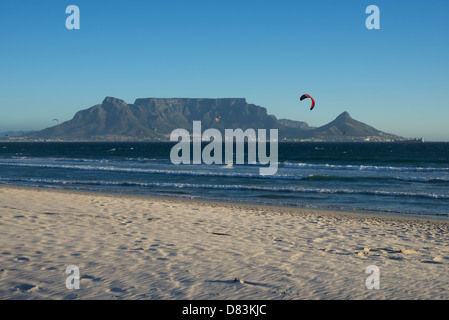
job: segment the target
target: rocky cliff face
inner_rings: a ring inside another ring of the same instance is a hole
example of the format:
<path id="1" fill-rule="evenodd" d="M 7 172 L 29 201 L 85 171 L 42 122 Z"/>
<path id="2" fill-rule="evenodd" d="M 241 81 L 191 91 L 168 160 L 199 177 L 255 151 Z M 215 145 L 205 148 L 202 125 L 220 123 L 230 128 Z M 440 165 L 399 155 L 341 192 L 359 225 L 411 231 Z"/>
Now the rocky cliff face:
<path id="1" fill-rule="evenodd" d="M 279 129 L 279 140 L 324 139 L 350 140 L 355 137 L 360 138 L 371 136 L 385 136 L 389 135 L 351 118 L 347 112 L 343 113 L 330 123 L 318 128 L 310 128 L 305 122 L 295 121 L 284 119 L 280 121 L 274 116 L 268 114 L 265 108 L 249 103 L 242 98 L 205 99 L 201 98 L 150 98 L 138 99 L 132 104 L 128 104 L 123 100 L 107 96 L 102 103 L 76 113 L 73 119 L 52 127 L 30 134 L 30 138 L 73 140 L 141 140 L 168 141 L 172 131 L 178 128 L 182 128 L 192 132 L 193 121 L 201 121 L 203 130 L 207 128 L 215 128 L 224 133 L 224 129 Z"/>

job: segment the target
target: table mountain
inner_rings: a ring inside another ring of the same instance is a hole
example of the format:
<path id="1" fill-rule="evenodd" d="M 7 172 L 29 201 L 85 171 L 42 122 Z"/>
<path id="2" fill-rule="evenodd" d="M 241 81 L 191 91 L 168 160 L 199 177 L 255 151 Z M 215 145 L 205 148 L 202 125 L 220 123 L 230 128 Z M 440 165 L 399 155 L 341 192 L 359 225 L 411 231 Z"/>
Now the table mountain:
<path id="1" fill-rule="evenodd" d="M 216 128 L 224 134 L 224 129 L 279 129 L 279 141 L 305 140 L 348 141 L 370 139 L 377 140 L 400 139 L 400 137 L 384 133 L 352 118 L 346 111 L 330 123 L 317 128 L 311 128 L 304 122 L 285 119 L 279 120 L 273 115 L 268 114 L 266 108 L 252 104 L 248 104 L 245 98 L 225 98 L 219 99 L 197 98 L 150 98 L 138 99 L 132 104 L 128 104 L 123 100 L 112 97 L 106 97 L 102 103 L 76 113 L 73 119 L 52 127 L 27 135 L 30 139 L 87 140 L 134 140 L 169 141 L 170 134 L 174 129 L 182 128 L 192 132 L 193 121 L 201 121 L 203 131 L 208 128 Z"/>

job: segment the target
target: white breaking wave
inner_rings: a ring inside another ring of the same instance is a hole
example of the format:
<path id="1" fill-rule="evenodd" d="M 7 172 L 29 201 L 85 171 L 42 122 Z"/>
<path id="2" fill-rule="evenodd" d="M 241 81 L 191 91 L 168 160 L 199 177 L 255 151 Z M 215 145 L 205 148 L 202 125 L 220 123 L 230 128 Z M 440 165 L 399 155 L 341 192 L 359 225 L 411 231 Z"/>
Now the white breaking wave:
<path id="1" fill-rule="evenodd" d="M 320 164 L 298 163 L 284 163 L 284 167 L 290 168 L 307 169 L 314 169 L 337 170 L 344 170 L 367 171 L 402 171 L 406 172 L 423 171 L 436 171 L 449 172 L 449 168 L 443 168 L 431 167 L 427 168 L 421 167 L 404 167 L 382 166 L 375 166 L 353 165 L 342 165 Z"/>
<path id="2" fill-rule="evenodd" d="M 281 192 L 304 194 L 346 194 L 367 195 L 401 197 L 412 197 L 438 199 L 449 199 L 449 195 L 444 194 L 440 194 L 417 192 L 406 192 L 379 190 L 358 190 L 342 188 L 341 189 L 317 188 L 311 188 L 291 186 L 287 187 L 277 186 L 232 185 L 209 184 L 179 183 L 174 182 L 170 183 L 160 182 L 133 182 L 115 181 L 93 180 L 74 180 L 52 179 L 30 178 L 0 178 L 0 182 L 18 182 L 53 185 L 80 185 L 85 186 L 89 185 L 98 186 L 129 187 L 158 188 L 197 189 L 233 190 L 252 191 Z"/>

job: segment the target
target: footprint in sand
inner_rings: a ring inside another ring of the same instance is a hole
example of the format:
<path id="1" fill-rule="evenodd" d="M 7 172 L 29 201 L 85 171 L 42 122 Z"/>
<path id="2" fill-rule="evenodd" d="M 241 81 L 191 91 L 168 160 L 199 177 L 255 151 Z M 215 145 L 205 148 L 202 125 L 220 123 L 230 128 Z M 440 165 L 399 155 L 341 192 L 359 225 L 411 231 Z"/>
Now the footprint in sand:
<path id="1" fill-rule="evenodd" d="M 360 256 L 366 257 L 367 256 L 383 256 L 390 259 L 395 260 L 403 260 L 405 255 L 406 256 L 411 256 L 416 255 L 419 253 L 418 252 L 412 249 L 400 248 L 401 249 L 379 248 L 370 248 L 367 247 L 363 248 L 358 248 L 356 249 L 356 253 Z M 402 256 L 398 254 L 402 254 L 404 256 Z"/>
<path id="2" fill-rule="evenodd" d="M 64 298 L 64 300 L 72 300 L 79 299 L 80 295 L 77 293 L 71 293 L 67 295 Z"/>
<path id="3" fill-rule="evenodd" d="M 432 264 L 443 264 L 443 262 L 441 258 L 442 257 L 437 257 L 433 258 L 433 260 L 420 260 L 421 263 Z"/>
<path id="4" fill-rule="evenodd" d="M 43 270 L 48 270 L 49 271 L 58 270 L 58 268 L 56 267 L 44 267 L 40 269 Z"/>
<path id="5" fill-rule="evenodd" d="M 23 283 L 15 287 L 15 289 L 24 292 L 32 292 L 36 291 L 40 289 L 39 287 L 32 284 Z"/>
<path id="6" fill-rule="evenodd" d="M 45 212 L 42 214 L 49 215 L 51 216 L 52 215 L 58 215 L 58 213 L 52 212 Z"/>
<path id="7" fill-rule="evenodd" d="M 16 260 L 24 262 L 28 262 L 31 260 L 29 258 L 25 257 L 17 257 Z"/>
<path id="8" fill-rule="evenodd" d="M 96 277 L 88 275 L 83 275 L 79 278 L 82 280 L 90 280 L 94 282 L 102 281 L 103 279 L 99 277 Z"/>

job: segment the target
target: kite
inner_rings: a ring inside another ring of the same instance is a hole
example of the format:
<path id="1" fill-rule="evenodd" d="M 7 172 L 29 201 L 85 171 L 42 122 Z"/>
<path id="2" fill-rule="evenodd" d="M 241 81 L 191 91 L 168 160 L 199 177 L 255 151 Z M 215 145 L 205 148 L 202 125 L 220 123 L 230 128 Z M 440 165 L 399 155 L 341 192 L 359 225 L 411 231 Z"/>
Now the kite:
<path id="1" fill-rule="evenodd" d="M 58 123 L 59 126 L 59 120 L 58 119 L 54 119 L 51 121 L 57 121 Z"/>
<path id="2" fill-rule="evenodd" d="M 303 94 L 300 98 L 300 101 L 305 100 L 303 99 L 309 98 L 313 101 L 312 102 L 310 109 L 311 110 L 313 109 L 315 105 L 315 101 L 314 100 L 311 96 L 307 94 Z"/>

